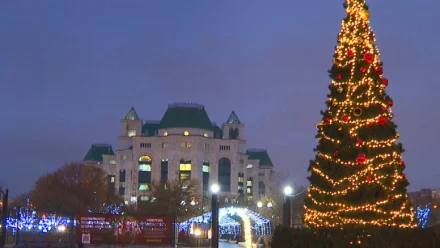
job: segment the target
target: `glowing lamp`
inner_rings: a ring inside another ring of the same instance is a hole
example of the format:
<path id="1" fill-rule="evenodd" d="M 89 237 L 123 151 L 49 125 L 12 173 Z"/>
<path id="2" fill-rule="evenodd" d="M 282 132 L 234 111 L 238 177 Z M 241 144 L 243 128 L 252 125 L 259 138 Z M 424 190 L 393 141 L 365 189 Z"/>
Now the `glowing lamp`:
<path id="1" fill-rule="evenodd" d="M 293 195 L 292 194 L 293 192 L 293 188 L 290 186 L 286 186 L 283 191 L 284 191 L 285 196 Z"/>
<path id="2" fill-rule="evenodd" d="M 264 205 L 263 204 L 260 200 L 257 204 L 257 207 L 260 208 Z"/>
<path id="3" fill-rule="evenodd" d="M 211 187 L 211 191 L 213 194 L 217 194 L 220 190 L 220 188 L 218 184 L 213 184 Z"/>

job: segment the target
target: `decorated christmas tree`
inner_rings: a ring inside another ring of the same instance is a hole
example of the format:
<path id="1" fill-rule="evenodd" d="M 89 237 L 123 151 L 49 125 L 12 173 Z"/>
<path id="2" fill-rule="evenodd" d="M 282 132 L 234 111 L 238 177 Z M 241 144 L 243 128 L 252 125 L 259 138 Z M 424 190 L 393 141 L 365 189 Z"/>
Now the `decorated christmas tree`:
<path id="1" fill-rule="evenodd" d="M 310 185 L 306 199 L 304 220 L 307 227 L 344 227 L 360 225 L 410 227 L 416 226 L 413 213 L 408 201 L 406 188 L 409 184 L 404 174 L 405 164 L 401 157 L 403 146 L 395 141 L 400 137 L 392 120 L 393 116 L 391 109 L 393 101 L 385 91 L 388 81 L 383 73 L 383 65 L 379 58 L 379 52 L 375 44 L 375 36 L 369 24 L 369 12 L 365 0 L 345 0 L 344 5 L 347 15 L 343 20 L 334 54 L 333 66 L 329 72 L 331 79 L 326 110 L 322 112 L 323 118 L 317 125 L 318 132 L 317 136 L 318 144 L 315 150 L 317 154 L 315 160 L 311 161 L 309 168 L 311 174 L 309 178 Z"/>

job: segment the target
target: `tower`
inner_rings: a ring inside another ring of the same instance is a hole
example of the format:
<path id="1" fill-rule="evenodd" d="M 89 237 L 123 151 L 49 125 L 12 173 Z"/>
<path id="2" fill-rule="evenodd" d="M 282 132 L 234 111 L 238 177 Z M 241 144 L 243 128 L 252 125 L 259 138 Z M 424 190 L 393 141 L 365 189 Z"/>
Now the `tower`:
<path id="1" fill-rule="evenodd" d="M 121 118 L 121 124 L 119 140 L 118 149 L 128 149 L 131 143 L 130 140 L 131 137 L 136 136 L 141 136 L 142 132 L 142 120 L 140 120 L 133 106 L 122 120 Z"/>
<path id="2" fill-rule="evenodd" d="M 241 123 L 235 112 L 233 110 L 228 119 L 225 123 L 222 124 L 223 135 L 223 139 L 232 139 L 239 140 L 243 139 L 243 134 L 244 124 Z"/>

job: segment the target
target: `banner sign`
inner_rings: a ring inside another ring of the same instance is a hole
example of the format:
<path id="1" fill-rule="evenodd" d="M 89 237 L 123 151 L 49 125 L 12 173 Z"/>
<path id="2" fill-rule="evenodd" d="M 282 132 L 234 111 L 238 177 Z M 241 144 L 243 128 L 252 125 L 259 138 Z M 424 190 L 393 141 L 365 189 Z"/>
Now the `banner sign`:
<path id="1" fill-rule="evenodd" d="M 154 244 L 161 245 L 168 245 L 172 244 L 173 226 L 172 217 L 168 216 L 125 216 L 117 215 L 95 214 L 91 214 L 87 215 L 78 215 L 76 221 L 76 243 L 93 244 L 123 244 L 150 245 Z"/>

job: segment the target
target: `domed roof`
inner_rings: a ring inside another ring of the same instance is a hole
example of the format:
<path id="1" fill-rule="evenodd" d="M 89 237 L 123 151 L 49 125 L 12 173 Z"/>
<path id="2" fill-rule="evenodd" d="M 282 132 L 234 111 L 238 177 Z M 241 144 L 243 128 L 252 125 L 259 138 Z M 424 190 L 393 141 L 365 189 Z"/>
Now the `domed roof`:
<path id="1" fill-rule="evenodd" d="M 213 130 L 213 125 L 208 116 L 203 105 L 191 103 L 175 103 L 173 104 L 169 104 L 167 109 L 165 113 L 160 122 L 159 128 L 198 128 L 208 130 Z"/>

